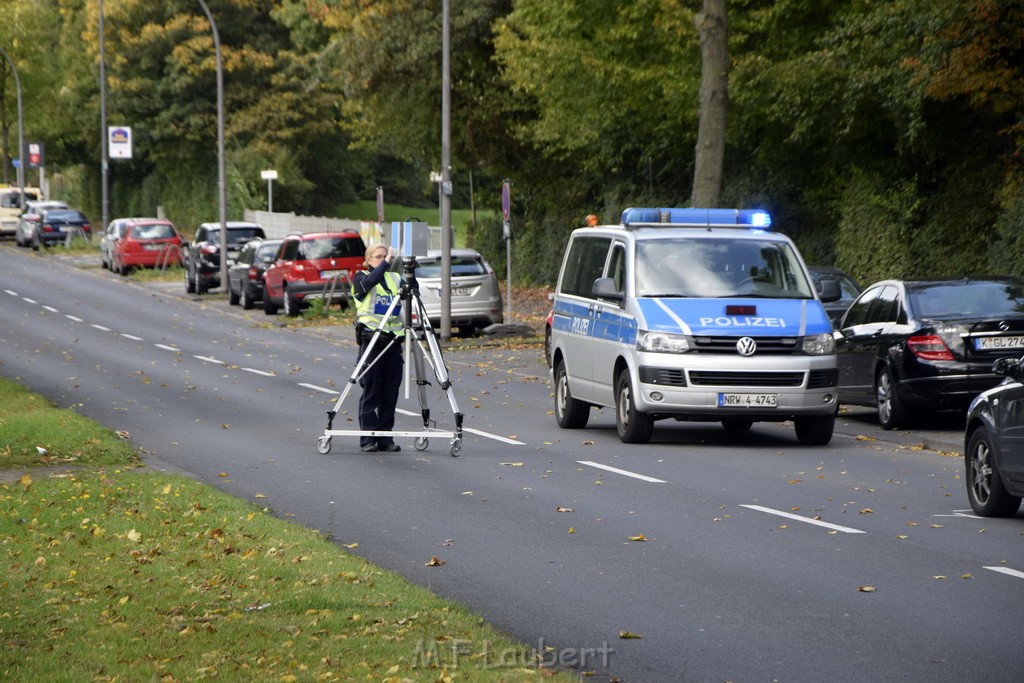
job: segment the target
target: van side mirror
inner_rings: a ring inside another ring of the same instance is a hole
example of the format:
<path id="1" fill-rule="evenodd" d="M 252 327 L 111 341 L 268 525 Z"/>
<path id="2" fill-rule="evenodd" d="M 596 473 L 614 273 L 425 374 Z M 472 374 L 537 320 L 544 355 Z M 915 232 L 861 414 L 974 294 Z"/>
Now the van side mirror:
<path id="1" fill-rule="evenodd" d="M 841 298 L 841 289 L 838 281 L 831 279 L 822 279 L 818 285 L 818 291 L 821 301 L 827 303 L 836 301 Z"/>
<path id="2" fill-rule="evenodd" d="M 604 277 L 595 279 L 592 290 L 593 295 L 599 298 L 608 299 L 620 302 L 624 300 L 624 293 L 617 289 L 613 278 Z"/>

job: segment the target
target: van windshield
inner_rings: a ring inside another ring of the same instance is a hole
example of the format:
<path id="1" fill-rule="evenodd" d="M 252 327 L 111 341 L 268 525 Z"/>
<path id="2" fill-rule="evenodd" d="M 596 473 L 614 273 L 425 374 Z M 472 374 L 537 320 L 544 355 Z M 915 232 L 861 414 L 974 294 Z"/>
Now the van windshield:
<path id="1" fill-rule="evenodd" d="M 805 277 L 798 256 L 790 243 L 769 240 L 722 238 L 718 239 L 668 238 L 637 241 L 636 276 L 637 295 L 643 297 L 687 297 L 710 298 L 749 297 L 812 299 L 814 295 L 812 287 Z"/>

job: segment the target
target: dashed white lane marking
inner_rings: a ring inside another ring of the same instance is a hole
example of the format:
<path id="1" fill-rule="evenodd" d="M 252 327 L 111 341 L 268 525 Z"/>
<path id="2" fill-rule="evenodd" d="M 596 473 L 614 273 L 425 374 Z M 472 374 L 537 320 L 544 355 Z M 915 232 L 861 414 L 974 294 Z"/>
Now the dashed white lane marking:
<path id="1" fill-rule="evenodd" d="M 463 427 L 463 431 L 471 433 L 512 445 L 528 445 L 524 442 L 488 433 L 468 427 Z M 419 415 L 414 413 L 413 413 L 415 415 Z"/>
<path id="2" fill-rule="evenodd" d="M 667 483 L 666 481 L 637 473 L 594 462 L 590 461 L 576 461 L 580 464 L 604 470 L 625 476 L 634 478 L 652 483 Z"/>
<path id="3" fill-rule="evenodd" d="M 38 304 L 38 302 L 30 298 L 26 297 L 22 297 L 25 302 L 32 304 Z"/>
<path id="4" fill-rule="evenodd" d="M 526 442 L 519 441 L 471 428 L 463 428 L 463 431 L 512 445 L 526 445 Z M 660 480 L 592 463 L 584 463 L 601 468 L 653 482 L 662 482 Z M 341 395 L 337 390 L 307 383 L 297 383 L 302 387 L 332 395 Z M 262 376 L 275 377 L 275 373 L 252 368 L 242 367 L 243 371 Z M 208 363 L 224 365 L 225 363 L 217 358 L 193 354 L 194 358 Z M 181 354 L 180 348 L 160 343 L 155 343 L 154 347 Z M 141 338 L 127 333 L 117 333 L 120 337 L 135 341 L 145 341 Z M 420 413 L 399 409 L 395 411 L 410 416 L 418 417 Z M 110 328 L 96 324 L 90 324 L 95 329 L 106 332 L 112 332 Z M 83 319 L 65 313 L 65 317 L 75 322 L 83 322 Z M 35 305 L 39 305 L 37 301 L 25 297 L 21 297 L 27 302 Z M 51 312 L 58 313 L 57 309 L 44 305 L 43 308 Z M 10 290 L 3 290 L 12 296 L 18 296 L 17 292 Z"/>
<path id="5" fill-rule="evenodd" d="M 330 394 L 339 394 L 341 393 L 333 389 L 318 386 L 313 384 L 303 383 L 298 383 L 298 385 L 304 387 L 317 391 Z"/>
<path id="6" fill-rule="evenodd" d="M 789 519 L 822 527 L 845 533 L 856 534 L 867 533 L 863 531 L 804 517 L 790 513 L 757 505 L 753 505 L 741 504 L 742 507 Z"/>
<path id="7" fill-rule="evenodd" d="M 985 566 L 984 569 L 985 569 L 1015 577 L 1024 579 L 1024 572 L 1004 567 L 998 566 Z"/>

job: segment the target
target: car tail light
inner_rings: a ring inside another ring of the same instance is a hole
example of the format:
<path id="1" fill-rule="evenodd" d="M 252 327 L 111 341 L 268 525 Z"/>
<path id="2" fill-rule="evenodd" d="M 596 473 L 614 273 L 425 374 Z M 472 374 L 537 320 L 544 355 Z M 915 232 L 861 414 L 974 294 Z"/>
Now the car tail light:
<path id="1" fill-rule="evenodd" d="M 41 227 L 44 232 L 53 232 L 54 228 L 51 224 L 43 223 Z"/>
<path id="2" fill-rule="evenodd" d="M 255 266 L 251 266 L 247 272 L 247 278 L 250 280 L 255 280 L 258 278 L 258 274 L 257 270 Z"/>
<path id="3" fill-rule="evenodd" d="M 212 255 L 218 253 L 218 247 L 214 245 L 208 244 L 204 244 L 200 250 L 203 254 Z"/>
<path id="4" fill-rule="evenodd" d="M 918 357 L 924 360 L 933 360 L 937 361 L 950 360 L 954 360 L 954 356 L 941 338 L 936 335 L 911 336 L 907 341 L 909 349 Z"/>

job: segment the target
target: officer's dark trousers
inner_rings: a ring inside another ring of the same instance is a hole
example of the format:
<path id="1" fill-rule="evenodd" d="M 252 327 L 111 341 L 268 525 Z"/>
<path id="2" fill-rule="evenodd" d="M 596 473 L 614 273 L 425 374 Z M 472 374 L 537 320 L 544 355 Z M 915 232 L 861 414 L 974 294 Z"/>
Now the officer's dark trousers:
<path id="1" fill-rule="evenodd" d="M 403 376 L 402 344 L 396 343 L 388 348 L 367 373 L 360 380 L 363 390 L 359 403 L 359 418 L 360 430 L 375 431 L 390 431 L 394 428 L 395 410 Z M 360 446 L 375 444 L 379 447 L 395 442 L 392 437 L 374 437 L 363 435 L 360 439 Z M 368 344 L 362 344 L 359 351 L 360 359 L 365 355 Z M 371 363 L 376 353 L 367 358 L 367 364 Z M 385 343 L 378 341 L 378 349 Z"/>

